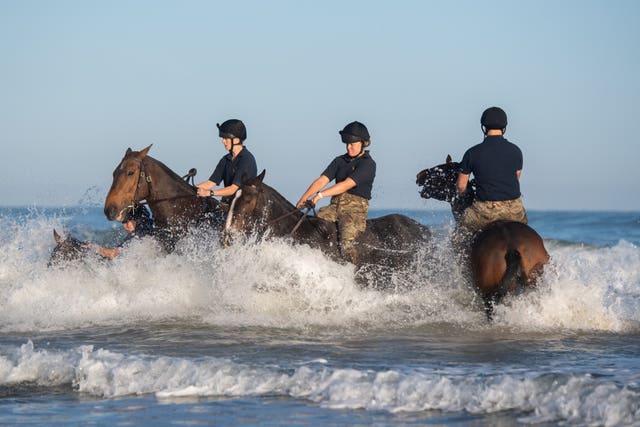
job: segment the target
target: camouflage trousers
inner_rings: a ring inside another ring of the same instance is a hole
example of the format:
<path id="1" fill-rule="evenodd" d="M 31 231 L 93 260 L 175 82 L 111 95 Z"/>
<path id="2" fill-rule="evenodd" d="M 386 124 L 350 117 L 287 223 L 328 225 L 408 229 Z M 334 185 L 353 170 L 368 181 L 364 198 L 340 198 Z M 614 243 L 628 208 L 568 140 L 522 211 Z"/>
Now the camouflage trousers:
<path id="1" fill-rule="evenodd" d="M 357 250 L 355 246 L 355 241 L 360 234 L 366 229 L 366 222 L 368 211 L 369 201 L 362 197 L 344 192 L 337 196 L 333 196 L 329 205 L 320 209 L 317 214 L 317 217 L 333 222 L 337 222 L 339 232 L 340 250 L 345 259 L 357 265 Z"/>
<path id="2" fill-rule="evenodd" d="M 463 215 L 462 226 L 465 231 L 473 234 L 483 228 L 488 224 L 497 220 L 507 220 L 521 222 L 527 225 L 528 219 L 521 198 L 503 201 L 474 201 L 472 205 L 466 209 Z"/>

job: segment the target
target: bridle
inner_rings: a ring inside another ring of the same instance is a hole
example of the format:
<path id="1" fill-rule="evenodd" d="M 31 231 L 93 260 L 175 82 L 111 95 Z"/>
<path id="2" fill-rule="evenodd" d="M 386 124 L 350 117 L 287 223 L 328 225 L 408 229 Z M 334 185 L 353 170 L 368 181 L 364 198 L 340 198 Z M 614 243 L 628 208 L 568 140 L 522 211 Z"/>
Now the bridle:
<path id="1" fill-rule="evenodd" d="M 139 206 L 149 205 L 149 203 L 157 203 L 184 198 L 197 197 L 197 194 L 182 195 L 156 199 L 150 201 L 146 200 L 151 193 L 151 189 L 152 177 L 146 171 L 144 165 L 144 159 L 133 158 L 132 160 L 138 162 L 139 166 L 138 180 L 131 204 L 126 208 L 130 208 L 133 212 Z M 195 189 L 194 178 L 197 173 L 196 168 L 191 168 L 186 175 L 182 177 L 191 187 Z M 146 182 L 147 191 L 147 195 L 141 199 L 137 198 L 143 182 Z"/>

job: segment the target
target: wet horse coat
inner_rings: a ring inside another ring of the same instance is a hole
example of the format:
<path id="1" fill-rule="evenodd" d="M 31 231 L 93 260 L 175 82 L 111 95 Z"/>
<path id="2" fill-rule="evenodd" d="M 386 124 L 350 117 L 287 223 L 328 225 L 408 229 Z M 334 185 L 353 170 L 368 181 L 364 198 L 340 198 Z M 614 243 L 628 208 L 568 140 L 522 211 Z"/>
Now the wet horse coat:
<path id="1" fill-rule="evenodd" d="M 171 250 L 176 241 L 185 234 L 189 227 L 205 223 L 216 229 L 221 230 L 224 213 L 218 201 L 212 198 L 198 197 L 196 189 L 161 162 L 148 156 L 151 145 L 138 152 L 128 149 L 120 163 L 113 172 L 113 183 L 105 200 L 104 213 L 109 220 L 122 221 L 130 210 L 142 201 L 146 201 L 152 213 L 156 227 L 156 235 L 167 249 Z"/>
<path id="2" fill-rule="evenodd" d="M 336 259 L 340 259 L 338 231 L 335 223 L 304 214 L 275 190 L 263 182 L 264 170 L 258 177 L 245 181 L 232 202 L 225 228 L 227 238 L 238 232 L 253 233 L 259 236 L 290 237 L 297 243 L 305 243 L 318 248 Z M 431 234 L 428 228 L 403 215 L 391 214 L 382 217 L 368 220 L 366 230 L 358 238 L 356 242 L 358 266 L 377 266 L 389 269 L 408 266 L 414 258 L 415 250 L 430 242 Z"/>
<path id="3" fill-rule="evenodd" d="M 505 295 L 534 285 L 537 278 L 550 258 L 538 233 L 526 224 L 512 221 L 495 221 L 473 236 L 469 246 L 466 250 L 474 284 L 484 301 L 489 316 L 491 313 L 493 304 L 499 302 Z M 420 194 L 424 198 L 430 198 L 450 202 L 455 221 L 460 224 L 464 210 L 472 204 L 474 199 L 473 182 L 469 183 L 465 195 L 461 196 L 457 195 L 456 182 L 460 166 L 448 156 L 446 163 L 421 171 L 417 176 L 417 184 L 422 187 Z"/>
<path id="4" fill-rule="evenodd" d="M 85 258 L 90 252 L 89 248 L 90 248 L 89 244 L 69 236 L 63 239 L 54 228 L 53 234 L 56 245 L 52 251 L 50 258 L 47 264 L 48 267 L 58 265 L 62 263 L 69 262 L 78 261 Z"/>

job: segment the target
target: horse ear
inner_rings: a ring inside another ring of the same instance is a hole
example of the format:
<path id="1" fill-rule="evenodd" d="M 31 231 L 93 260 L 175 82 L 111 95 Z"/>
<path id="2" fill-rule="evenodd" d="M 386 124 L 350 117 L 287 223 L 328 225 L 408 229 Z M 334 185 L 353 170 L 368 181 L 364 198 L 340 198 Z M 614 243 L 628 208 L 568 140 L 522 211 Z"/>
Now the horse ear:
<path id="1" fill-rule="evenodd" d="M 151 144 L 139 152 L 136 156 L 139 160 L 142 160 L 146 156 L 153 144 Z"/>
<path id="2" fill-rule="evenodd" d="M 132 149 L 129 147 L 126 152 L 125 155 L 125 157 L 131 154 L 132 153 Z"/>
<path id="3" fill-rule="evenodd" d="M 266 171 L 266 169 L 263 169 L 263 170 L 260 175 L 257 176 L 257 178 L 261 184 L 262 180 L 263 181 Z"/>
<path id="4" fill-rule="evenodd" d="M 446 160 L 446 162 L 447 164 L 452 162 L 451 154 L 450 156 L 448 153 Z"/>
<path id="5" fill-rule="evenodd" d="M 61 237 L 54 228 L 53 230 L 53 234 L 55 242 L 59 245 L 61 243 L 62 239 Z"/>

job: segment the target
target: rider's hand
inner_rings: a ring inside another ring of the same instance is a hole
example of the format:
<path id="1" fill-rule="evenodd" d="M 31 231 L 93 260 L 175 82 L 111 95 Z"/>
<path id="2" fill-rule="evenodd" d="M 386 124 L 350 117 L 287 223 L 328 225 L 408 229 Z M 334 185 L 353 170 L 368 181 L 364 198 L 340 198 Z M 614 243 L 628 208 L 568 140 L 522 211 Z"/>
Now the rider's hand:
<path id="1" fill-rule="evenodd" d="M 297 209 L 301 209 L 305 206 L 306 200 L 301 198 L 297 203 L 296 206 Z"/>
<path id="2" fill-rule="evenodd" d="M 319 192 L 314 195 L 314 196 L 311 200 L 312 208 L 316 206 L 315 205 L 319 202 L 320 198 L 321 200 L 324 196 Z"/>
<path id="3" fill-rule="evenodd" d="M 197 191 L 197 195 L 201 197 L 210 197 L 211 195 L 211 190 L 206 189 L 199 187 L 198 187 Z"/>

